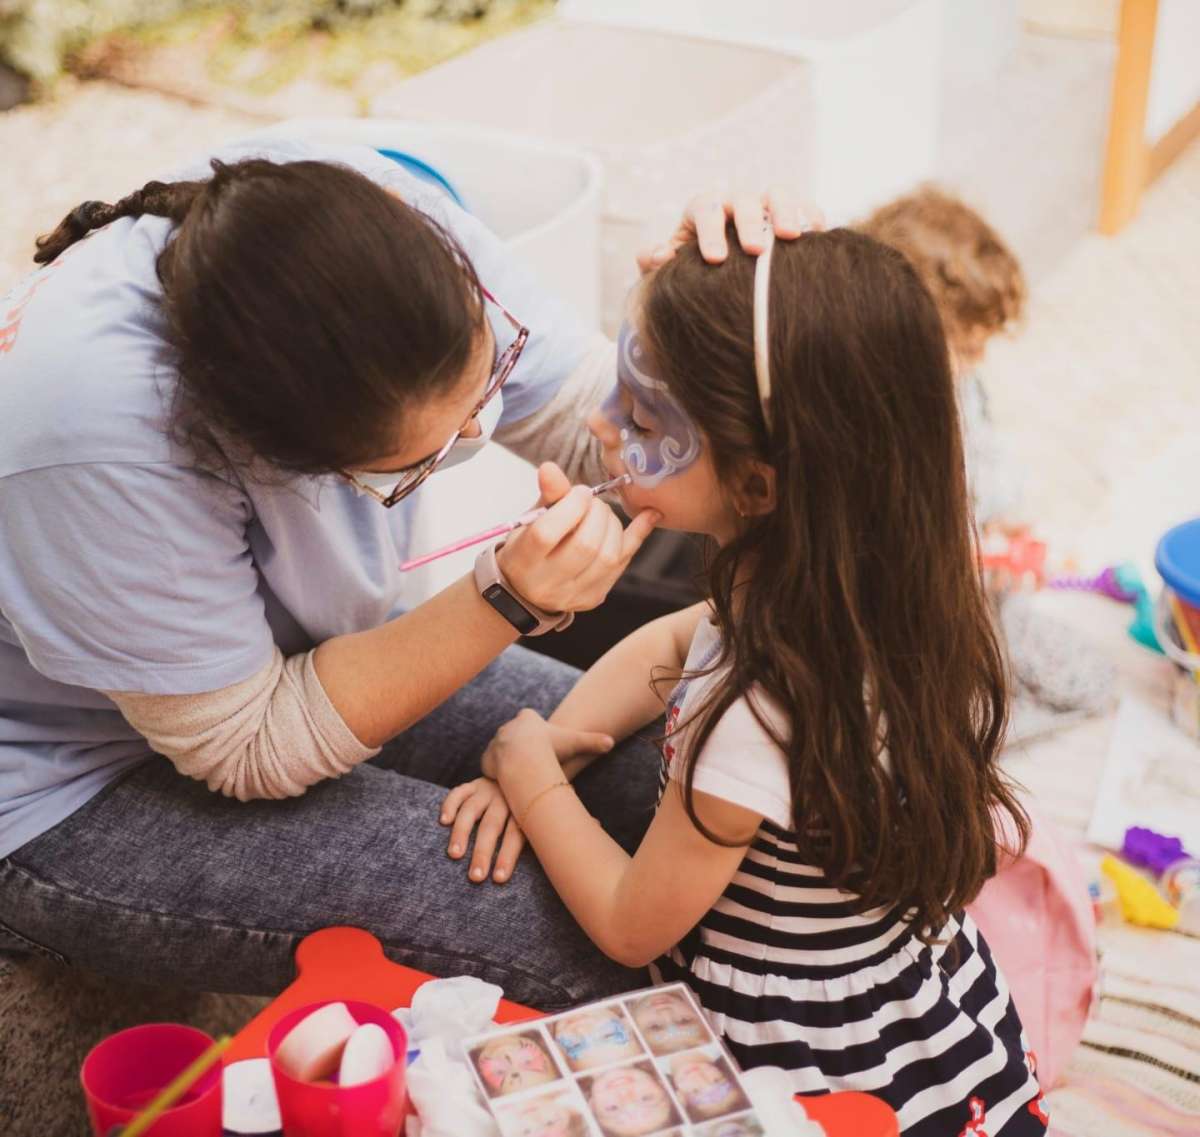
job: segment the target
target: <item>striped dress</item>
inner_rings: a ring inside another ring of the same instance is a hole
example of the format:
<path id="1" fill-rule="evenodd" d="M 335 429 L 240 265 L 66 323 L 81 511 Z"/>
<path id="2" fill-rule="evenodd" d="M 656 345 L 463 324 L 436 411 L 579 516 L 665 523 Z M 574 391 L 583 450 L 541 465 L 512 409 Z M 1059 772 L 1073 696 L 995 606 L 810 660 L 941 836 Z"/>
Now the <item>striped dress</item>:
<path id="1" fill-rule="evenodd" d="M 656 980 L 688 982 L 743 1069 L 772 1064 L 789 1070 L 796 1092 L 866 1091 L 886 1100 L 897 1112 L 904 1137 L 1041 1137 L 1048 1121 L 1015 1007 L 982 936 L 965 913 L 951 920 L 934 947 L 924 945 L 894 908 L 854 913 L 852 895 L 834 888 L 819 869 L 803 863 L 790 822 L 790 791 L 784 759 L 743 703 L 731 708 L 717 725 L 696 764 L 694 787 L 763 814 L 764 820 L 732 883 L 687 938 L 655 963 Z M 668 730 L 687 720 L 708 677 L 678 685 L 669 707 Z M 701 670 L 715 659 L 720 645 L 716 629 L 707 621 L 700 626 L 688 660 L 688 671 Z M 674 733 L 664 744 L 661 788 L 677 773 L 676 752 L 684 737 Z"/>

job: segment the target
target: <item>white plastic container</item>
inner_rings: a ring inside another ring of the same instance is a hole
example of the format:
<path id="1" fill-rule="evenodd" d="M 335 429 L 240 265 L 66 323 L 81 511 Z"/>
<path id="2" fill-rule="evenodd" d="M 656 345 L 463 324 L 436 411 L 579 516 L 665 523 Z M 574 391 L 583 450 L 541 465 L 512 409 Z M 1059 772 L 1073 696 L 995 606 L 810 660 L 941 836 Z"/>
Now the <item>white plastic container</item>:
<path id="1" fill-rule="evenodd" d="M 454 185 L 470 210 L 552 289 L 570 303 L 591 326 L 599 327 L 599 231 L 603 176 L 599 161 L 578 149 L 472 125 L 407 121 L 387 118 L 313 118 L 288 119 L 255 133 L 267 137 L 290 137 L 365 145 L 403 151 L 430 163 Z"/>
<path id="2" fill-rule="evenodd" d="M 387 119 L 301 118 L 275 124 L 257 134 L 356 144 L 404 151 L 432 165 L 457 189 L 467 206 L 550 288 L 568 300 L 595 327 L 599 318 L 599 219 L 603 174 L 596 159 L 569 148 L 471 126 L 418 123 Z M 530 465 L 497 445 L 491 445 L 465 465 L 434 475 L 419 491 L 411 512 L 413 553 L 428 551 L 526 510 L 536 498 L 536 474 Z M 411 606 L 425 600 L 471 569 L 476 550 L 468 550 L 414 571 L 407 575 L 404 601 Z"/>

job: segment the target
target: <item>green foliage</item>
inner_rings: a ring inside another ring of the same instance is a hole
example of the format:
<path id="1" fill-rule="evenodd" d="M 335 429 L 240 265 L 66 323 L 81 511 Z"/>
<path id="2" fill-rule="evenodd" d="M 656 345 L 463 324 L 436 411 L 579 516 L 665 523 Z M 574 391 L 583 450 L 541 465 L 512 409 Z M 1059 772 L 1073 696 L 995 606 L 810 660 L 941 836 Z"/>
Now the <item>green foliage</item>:
<path id="1" fill-rule="evenodd" d="M 117 32 L 154 32 L 171 26 L 172 22 L 195 13 L 233 16 L 240 42 L 278 41 L 283 37 L 319 30 L 339 35 L 361 31 L 364 36 L 375 34 L 375 25 L 394 30 L 420 28 L 427 24 L 462 25 L 484 20 L 495 9 L 546 6 L 543 2 L 515 4 L 510 0 L 0 0 L 0 62 L 40 83 L 50 82 L 62 72 L 70 57 L 90 43 Z"/>

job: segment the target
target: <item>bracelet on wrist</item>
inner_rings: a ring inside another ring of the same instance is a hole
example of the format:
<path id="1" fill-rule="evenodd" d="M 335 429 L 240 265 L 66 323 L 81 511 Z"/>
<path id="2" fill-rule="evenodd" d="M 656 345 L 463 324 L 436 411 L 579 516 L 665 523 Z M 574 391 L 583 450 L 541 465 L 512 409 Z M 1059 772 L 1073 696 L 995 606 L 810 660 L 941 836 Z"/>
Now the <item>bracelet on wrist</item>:
<path id="1" fill-rule="evenodd" d="M 570 782 L 565 779 L 552 783 L 536 793 L 526 806 L 522 817 L 518 822 L 518 826 L 523 829 L 528 818 L 537 804 L 544 798 L 557 789 L 570 786 Z"/>

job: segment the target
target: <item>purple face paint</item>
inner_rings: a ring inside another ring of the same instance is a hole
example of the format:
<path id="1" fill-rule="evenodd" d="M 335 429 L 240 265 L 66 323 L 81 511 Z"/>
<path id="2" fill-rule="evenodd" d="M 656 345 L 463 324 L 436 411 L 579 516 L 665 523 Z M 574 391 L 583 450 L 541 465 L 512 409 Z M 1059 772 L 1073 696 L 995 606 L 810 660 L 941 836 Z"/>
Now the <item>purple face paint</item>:
<path id="1" fill-rule="evenodd" d="M 649 489 L 690 467 L 701 454 L 700 432 L 662 382 L 648 371 L 644 351 L 637 333 L 627 321 L 621 327 L 618 338 L 618 365 L 617 386 L 601 407 L 601 412 L 620 432 L 622 459 L 635 484 Z"/>

